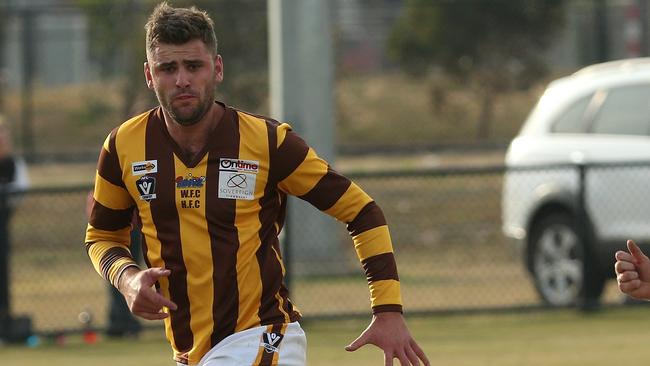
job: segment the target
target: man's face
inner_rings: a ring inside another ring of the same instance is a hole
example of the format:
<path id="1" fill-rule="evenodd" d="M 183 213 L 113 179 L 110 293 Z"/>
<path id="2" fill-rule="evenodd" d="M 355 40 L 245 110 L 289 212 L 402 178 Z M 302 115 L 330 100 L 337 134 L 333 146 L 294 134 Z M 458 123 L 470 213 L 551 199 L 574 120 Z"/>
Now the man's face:
<path id="1" fill-rule="evenodd" d="M 201 40 L 196 39 L 181 45 L 167 44 L 159 44 L 153 51 L 148 54 L 148 59 L 145 65 L 145 77 L 149 88 L 155 91 L 160 104 L 175 121 L 182 125 L 188 126 L 199 122 L 213 104 L 217 84 L 223 80 L 223 66 L 221 57 L 212 55 Z"/>

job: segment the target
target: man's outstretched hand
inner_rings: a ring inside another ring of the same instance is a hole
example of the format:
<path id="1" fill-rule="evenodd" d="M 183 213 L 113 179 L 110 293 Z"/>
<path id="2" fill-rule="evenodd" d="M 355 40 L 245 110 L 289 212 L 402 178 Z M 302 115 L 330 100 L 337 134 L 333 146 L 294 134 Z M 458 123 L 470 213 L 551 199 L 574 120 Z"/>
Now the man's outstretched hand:
<path id="1" fill-rule="evenodd" d="M 617 281 L 620 291 L 636 299 L 650 299 L 650 260 L 632 240 L 628 240 L 627 243 L 628 252 L 622 251 L 617 251 L 615 255 L 616 261 L 615 266 L 615 270 L 617 277 Z"/>
<path id="2" fill-rule="evenodd" d="M 119 280 L 118 289 L 123 295 L 130 310 L 134 314 L 148 320 L 158 320 L 166 318 L 170 315 L 162 310 L 164 306 L 172 310 L 177 310 L 177 305 L 156 291 L 153 286 L 160 278 L 170 276 L 171 270 L 160 268 L 152 268 L 145 270 L 140 270 L 135 267 L 125 269 Z"/>
<path id="3" fill-rule="evenodd" d="M 352 352 L 367 344 L 373 344 L 384 351 L 385 366 L 393 366 L 393 358 L 397 358 L 402 366 L 417 366 L 421 365 L 430 366 L 430 363 L 425 354 L 412 337 L 406 325 L 402 314 L 397 312 L 385 312 L 374 315 L 370 325 L 364 330 L 360 336 L 349 345 L 345 347 L 346 350 Z"/>

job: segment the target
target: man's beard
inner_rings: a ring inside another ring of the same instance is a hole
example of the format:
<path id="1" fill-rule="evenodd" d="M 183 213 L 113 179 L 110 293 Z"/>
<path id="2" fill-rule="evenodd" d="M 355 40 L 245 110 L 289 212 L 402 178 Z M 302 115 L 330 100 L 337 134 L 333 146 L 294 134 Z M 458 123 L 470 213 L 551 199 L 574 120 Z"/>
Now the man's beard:
<path id="1" fill-rule="evenodd" d="M 175 121 L 181 125 L 186 126 L 194 125 L 200 121 L 210 109 L 210 108 L 214 102 L 215 91 L 214 90 L 214 86 L 208 86 L 205 91 L 205 99 L 199 99 L 198 105 L 189 113 L 183 113 L 180 109 L 173 106 L 170 100 L 173 100 L 173 97 L 169 98 L 165 103 L 161 103 L 162 106 Z M 159 101 L 166 100 L 157 92 Z"/>

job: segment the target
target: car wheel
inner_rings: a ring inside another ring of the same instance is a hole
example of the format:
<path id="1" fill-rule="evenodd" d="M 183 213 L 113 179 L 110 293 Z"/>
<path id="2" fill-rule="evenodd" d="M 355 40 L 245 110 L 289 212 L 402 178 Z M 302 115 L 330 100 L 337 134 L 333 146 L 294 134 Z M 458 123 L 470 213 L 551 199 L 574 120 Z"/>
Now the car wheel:
<path id="1" fill-rule="evenodd" d="M 583 286 L 586 286 L 584 290 L 587 299 L 598 301 L 604 285 L 604 279 L 599 276 L 592 276 L 585 281 L 583 263 L 585 256 L 584 246 L 579 236 L 574 220 L 569 214 L 557 212 L 545 216 L 536 222 L 532 231 L 529 252 L 529 264 L 534 280 L 535 286 L 541 298 L 546 304 L 554 306 L 569 306 L 578 304 Z"/>

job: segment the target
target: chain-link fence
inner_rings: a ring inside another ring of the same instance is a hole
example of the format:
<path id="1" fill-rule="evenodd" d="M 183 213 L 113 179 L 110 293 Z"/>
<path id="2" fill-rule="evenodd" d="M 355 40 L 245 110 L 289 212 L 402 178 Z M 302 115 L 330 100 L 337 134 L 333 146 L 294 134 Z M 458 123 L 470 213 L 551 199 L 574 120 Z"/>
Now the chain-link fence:
<path id="1" fill-rule="evenodd" d="M 500 231 L 500 202 L 503 167 L 443 170 L 352 174 L 350 176 L 374 198 L 383 210 L 390 227 L 396 255 L 406 311 L 429 311 L 518 306 L 536 304 L 536 297 L 524 273 L 516 251 L 506 245 Z M 369 305 L 367 288 L 350 240 L 343 225 L 340 225 L 340 251 L 348 254 L 349 275 L 321 276 L 305 276 L 295 273 L 292 294 L 300 308 L 310 315 L 360 314 L 368 311 Z M 321 263 L 308 263 L 296 268 L 318 267 Z M 321 265 L 333 267 L 335 263 L 327 262 Z M 304 228 L 317 234 L 317 228 Z"/>
<path id="2" fill-rule="evenodd" d="M 502 166 L 476 168 L 446 169 L 347 174 L 380 204 L 389 223 L 396 253 L 406 312 L 438 312 L 521 308 L 543 305 L 534 285 L 548 304 L 563 305 L 561 296 L 585 295 L 571 292 L 582 284 L 581 271 L 587 274 L 586 283 L 603 285 L 605 271 L 611 271 L 612 251 L 623 246 L 626 238 L 636 238 L 643 244 L 650 236 L 650 199 L 644 192 L 649 176 L 650 163 L 634 164 L 526 167 L 505 170 Z M 30 316 L 35 332 L 50 333 L 80 330 L 79 313 L 92 314 L 93 328 L 106 328 L 110 289 L 94 270 L 82 246 L 86 222 L 84 207 L 89 185 L 57 189 L 35 189 L 11 198 L 13 208 L 9 228 L 11 247 L 9 251 L 10 314 Z M 314 235 L 330 235 L 336 261 L 309 261 L 308 256 L 292 255 L 301 250 L 289 241 L 285 248 L 292 298 L 307 317 L 367 315 L 369 310 L 368 292 L 363 273 L 343 224 L 339 224 L 335 233 L 323 233 L 312 227 L 300 228 Z M 517 229 L 528 230 L 534 249 L 520 252 L 502 232 L 502 228 L 517 237 Z M 621 300 L 612 286 L 604 299 L 609 302 Z M 538 282 L 532 282 L 526 267 L 527 257 Z M 593 268 L 581 267 L 583 262 L 593 264 Z M 593 285 L 586 295 L 593 296 Z M 579 215 L 583 206 L 587 216 Z"/>
<path id="3" fill-rule="evenodd" d="M 43 332 L 76 329 L 82 326 L 77 316 L 86 308 L 98 316 L 99 323 L 106 313 L 108 286 L 94 271 L 83 246 L 86 219 L 85 212 L 85 199 L 91 187 L 74 187 L 70 188 L 29 190 L 13 198 L 9 230 L 9 288 L 11 313 L 30 315 L 35 331 Z"/>
<path id="4" fill-rule="evenodd" d="M 502 233 L 502 224 L 511 232 L 519 226 L 540 228 L 541 223 L 554 228 L 552 218 L 563 211 L 575 238 L 582 236 L 576 214 L 583 196 L 588 217 L 585 228 L 591 232 L 589 241 L 600 255 L 610 250 L 609 244 L 621 245 L 628 236 L 644 243 L 650 236 L 650 207 L 645 190 L 650 174 L 650 164 L 622 165 L 565 166 L 510 169 L 506 172 L 504 166 L 460 169 L 347 174 L 367 191 L 381 206 L 389 223 L 396 253 L 406 312 L 430 312 L 520 308 L 542 304 L 524 264 L 524 257 Z M 49 333 L 67 330 L 80 330 L 79 314 L 84 311 L 94 316 L 93 326 L 101 329 L 106 326 L 109 290 L 107 284 L 95 273 L 83 247 L 85 224 L 84 205 L 89 187 L 32 190 L 17 197 L 10 223 L 10 294 L 11 314 L 31 316 L 35 331 Z M 290 255 L 300 248 L 290 245 L 284 249 L 289 258 L 290 278 L 293 300 L 307 317 L 321 317 L 369 314 L 368 292 L 365 279 L 344 225 L 340 224 L 337 232 L 331 234 L 332 252 L 344 253 L 334 262 L 309 262 L 305 257 Z M 538 259 L 549 267 L 539 269 L 541 285 L 562 290 L 563 280 L 571 281 L 571 264 L 580 265 L 581 253 L 564 240 L 559 229 L 547 242 Z M 554 270 L 552 258 L 565 249 L 566 254 Z M 322 271 L 301 271 L 301 267 L 320 267 Z M 605 301 L 620 299 L 613 290 Z M 567 194 L 553 196 L 549 187 L 564 188 L 553 192 Z M 540 237 L 539 230 L 530 234 Z M 314 230 L 306 226 L 300 230 Z"/>

